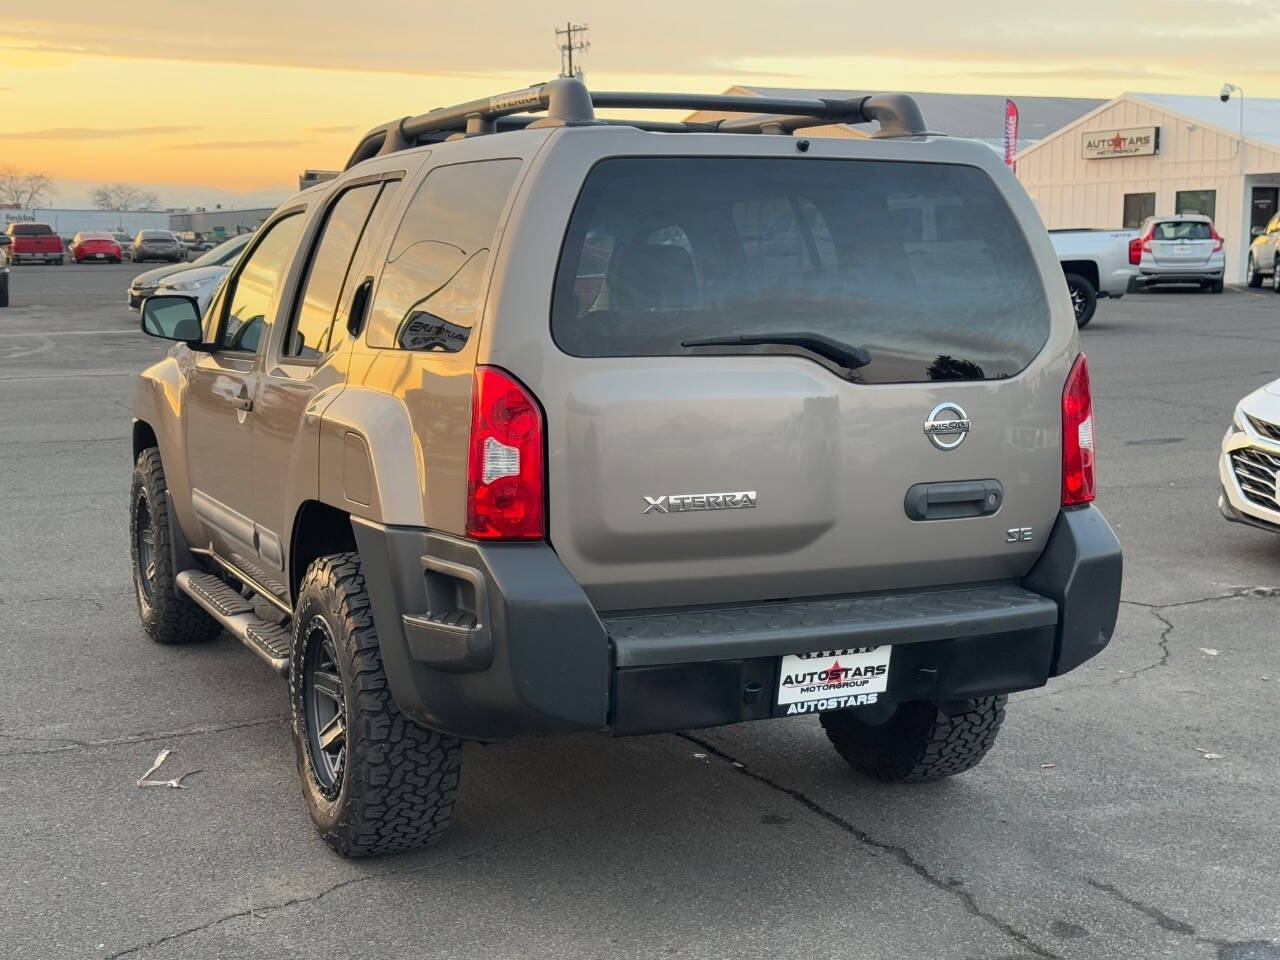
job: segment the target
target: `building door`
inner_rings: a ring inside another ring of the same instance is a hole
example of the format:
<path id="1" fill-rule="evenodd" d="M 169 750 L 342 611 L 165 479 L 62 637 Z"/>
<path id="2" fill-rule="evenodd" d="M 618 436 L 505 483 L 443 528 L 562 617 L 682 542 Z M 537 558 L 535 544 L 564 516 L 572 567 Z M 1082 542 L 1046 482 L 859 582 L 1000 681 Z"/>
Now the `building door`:
<path id="1" fill-rule="evenodd" d="M 1280 201 L 1280 187 L 1253 187 L 1251 196 L 1250 219 L 1251 237 L 1254 230 L 1263 230 L 1277 211 L 1278 201 Z"/>
<path id="2" fill-rule="evenodd" d="M 1155 193 L 1150 193 L 1125 194 L 1123 208 L 1123 229 L 1138 229 L 1147 218 L 1155 215 Z"/>

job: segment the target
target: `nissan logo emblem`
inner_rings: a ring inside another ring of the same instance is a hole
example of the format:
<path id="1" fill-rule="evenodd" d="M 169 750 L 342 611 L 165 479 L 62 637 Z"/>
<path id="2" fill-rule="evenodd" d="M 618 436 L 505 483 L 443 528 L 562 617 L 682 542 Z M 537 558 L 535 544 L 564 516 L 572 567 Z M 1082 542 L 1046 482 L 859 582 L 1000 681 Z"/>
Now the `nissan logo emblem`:
<path id="1" fill-rule="evenodd" d="M 930 413 L 924 422 L 923 432 L 932 444 L 940 450 L 950 450 L 956 448 L 963 442 L 971 427 L 971 422 L 963 409 L 957 403 L 945 402 L 937 405 Z"/>

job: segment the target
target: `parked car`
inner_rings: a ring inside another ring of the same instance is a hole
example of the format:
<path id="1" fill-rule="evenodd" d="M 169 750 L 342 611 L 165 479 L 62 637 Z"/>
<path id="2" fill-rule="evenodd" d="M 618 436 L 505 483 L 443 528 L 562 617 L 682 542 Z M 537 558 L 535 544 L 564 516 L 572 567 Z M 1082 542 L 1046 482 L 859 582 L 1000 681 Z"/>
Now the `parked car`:
<path id="1" fill-rule="evenodd" d="M 48 224 L 33 222 L 11 223 L 5 231 L 12 241 L 9 251 L 11 263 L 34 262 L 63 264 L 65 259 L 63 241 Z"/>
<path id="2" fill-rule="evenodd" d="M 12 244 L 12 238 L 5 234 L 0 236 L 0 307 L 9 307 L 9 283 L 10 279 L 9 254 Z"/>
<path id="3" fill-rule="evenodd" d="M 293 197 L 260 227 L 202 318 L 192 297 L 153 296 L 144 303 L 142 329 L 177 345 L 136 384 L 130 521 L 134 591 L 145 633 L 158 644 L 184 644 L 231 632 L 287 678 L 302 795 L 322 837 L 343 855 L 379 854 L 439 839 L 457 800 L 462 742 L 589 730 L 621 735 L 678 731 L 773 717 L 817 715 L 837 752 L 859 771 L 888 782 L 937 780 L 973 768 L 995 741 L 1011 691 L 1038 687 L 1103 650 L 1115 627 L 1121 584 L 1121 548 L 1094 501 L 1094 436 L 1088 368 L 1054 250 L 1031 201 L 996 154 L 981 142 L 931 135 L 913 99 L 897 93 L 835 101 L 758 98 L 736 130 L 879 121 L 883 138 L 813 140 L 789 136 L 654 132 L 647 120 L 599 127 L 584 83 L 572 78 L 381 125 L 362 140 L 342 176 Z M 595 106 L 739 109 L 731 97 L 604 93 Z M 504 132 L 499 117 L 545 110 L 546 124 Z"/>
<path id="4" fill-rule="evenodd" d="M 190 266 L 189 268 L 164 277 L 154 291 L 152 296 L 181 295 L 196 298 L 199 312 L 203 315 L 220 282 L 232 268 L 235 262 L 234 258 L 224 265 Z"/>
<path id="5" fill-rule="evenodd" d="M 131 259 L 130 255 L 133 238 L 128 234 L 121 231 L 115 231 L 111 235 L 121 247 L 123 259 L 127 260 Z"/>
<path id="6" fill-rule="evenodd" d="M 1276 214 L 1264 227 L 1254 229 L 1247 261 L 1246 276 L 1248 287 L 1260 288 L 1265 277 L 1270 277 L 1273 290 L 1280 294 L 1280 214 Z"/>
<path id="7" fill-rule="evenodd" d="M 131 245 L 131 261 L 140 263 L 150 260 L 159 260 L 180 263 L 183 258 L 181 247 L 177 239 L 169 230 L 141 230 L 135 237 Z"/>
<path id="8" fill-rule="evenodd" d="M 154 294 L 159 286 L 167 277 L 199 267 L 214 266 L 225 266 L 237 258 L 251 238 L 253 234 L 242 234 L 220 244 L 190 263 L 173 264 L 143 272 L 133 279 L 128 290 L 127 297 L 130 308 L 138 309 L 146 298 Z"/>
<path id="9" fill-rule="evenodd" d="M 1275 532 L 1280 532 L 1280 493 L 1276 484 L 1280 473 L 1280 380 L 1274 380 L 1246 396 L 1236 405 L 1231 424 L 1222 440 L 1219 466 L 1220 492 L 1217 504 L 1227 520 L 1244 523 Z"/>
<path id="10" fill-rule="evenodd" d="M 77 263 L 89 261 L 121 263 L 123 258 L 122 248 L 111 233 L 82 231 L 73 237 L 70 252 L 72 260 Z"/>
<path id="11" fill-rule="evenodd" d="M 1147 287 L 1162 284 L 1196 284 L 1215 293 L 1223 292 L 1225 268 L 1224 239 L 1218 234 L 1209 217 L 1195 214 L 1147 218 L 1134 242 L 1138 253 L 1138 284 Z"/>
<path id="12" fill-rule="evenodd" d="M 1132 279 L 1136 274 L 1135 266 L 1130 257 L 1130 241 L 1137 233 L 1131 230 L 1060 229 L 1048 231 L 1066 280 L 1078 326 L 1084 328 L 1094 316 L 1098 297 L 1121 298 L 1128 290 Z"/>
<path id="13" fill-rule="evenodd" d="M 194 231 L 183 231 L 176 234 L 186 256 L 193 258 L 211 249 L 216 245 L 217 241 L 202 233 Z"/>

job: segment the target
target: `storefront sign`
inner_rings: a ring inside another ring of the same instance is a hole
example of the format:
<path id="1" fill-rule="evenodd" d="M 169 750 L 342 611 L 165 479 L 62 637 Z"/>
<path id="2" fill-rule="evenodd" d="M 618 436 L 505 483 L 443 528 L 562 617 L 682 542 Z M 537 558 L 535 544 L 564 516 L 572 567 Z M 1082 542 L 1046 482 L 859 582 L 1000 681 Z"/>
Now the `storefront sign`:
<path id="1" fill-rule="evenodd" d="M 1086 159 L 1101 159 L 1122 157 L 1154 155 L 1158 153 L 1159 141 L 1159 127 L 1143 127 L 1113 130 L 1101 130 L 1087 131 L 1082 134 L 1082 157 Z"/>

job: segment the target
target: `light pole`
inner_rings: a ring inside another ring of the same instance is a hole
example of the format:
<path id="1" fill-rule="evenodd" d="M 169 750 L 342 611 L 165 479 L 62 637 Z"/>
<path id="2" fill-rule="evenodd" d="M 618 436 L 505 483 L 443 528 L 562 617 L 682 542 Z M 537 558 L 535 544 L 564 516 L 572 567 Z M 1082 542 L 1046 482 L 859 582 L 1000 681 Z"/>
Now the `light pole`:
<path id="1" fill-rule="evenodd" d="M 1239 138 L 1238 151 L 1240 171 L 1242 179 L 1245 173 L 1244 115 L 1244 90 L 1233 83 L 1224 83 L 1220 90 L 1220 100 L 1225 103 L 1230 99 L 1232 92 L 1237 93 L 1239 102 Z"/>

